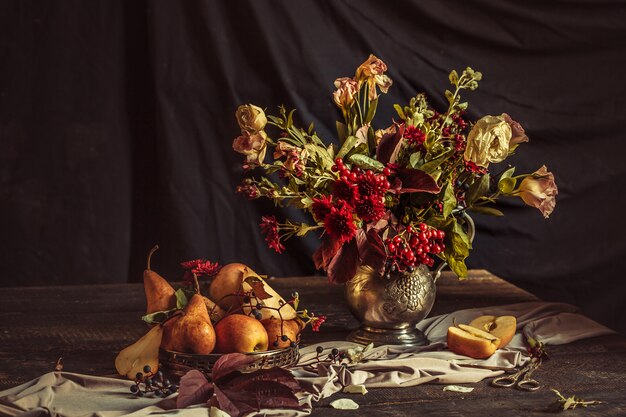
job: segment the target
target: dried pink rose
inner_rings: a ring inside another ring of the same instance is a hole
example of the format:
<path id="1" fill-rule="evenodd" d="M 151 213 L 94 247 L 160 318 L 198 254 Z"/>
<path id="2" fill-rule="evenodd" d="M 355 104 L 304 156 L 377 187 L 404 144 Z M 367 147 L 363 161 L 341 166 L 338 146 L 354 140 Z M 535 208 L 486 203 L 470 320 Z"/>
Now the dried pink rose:
<path id="1" fill-rule="evenodd" d="M 558 193 L 558 189 L 554 179 L 553 173 L 549 172 L 545 165 L 522 181 L 518 190 L 518 194 L 527 205 L 537 208 L 543 214 L 544 218 L 548 218 L 555 208 L 556 202 L 556 196 Z"/>
<path id="2" fill-rule="evenodd" d="M 509 142 L 509 146 L 512 147 L 518 144 L 529 141 L 529 139 L 525 132 L 524 128 L 517 122 L 512 119 L 508 114 L 504 113 L 501 116 L 505 122 L 509 124 L 510 128 L 511 128 L 512 134 L 511 138 Z"/>
<path id="3" fill-rule="evenodd" d="M 346 77 L 335 79 L 334 84 L 337 89 L 333 94 L 333 98 L 335 102 L 339 107 L 343 109 L 347 109 L 354 103 L 356 94 L 358 93 L 359 87 L 359 83 L 354 79 Z"/>
<path id="4" fill-rule="evenodd" d="M 233 141 L 233 148 L 235 151 L 246 155 L 246 166 L 253 167 L 262 164 L 267 150 L 267 134 L 263 131 L 251 135 L 245 132 Z"/>

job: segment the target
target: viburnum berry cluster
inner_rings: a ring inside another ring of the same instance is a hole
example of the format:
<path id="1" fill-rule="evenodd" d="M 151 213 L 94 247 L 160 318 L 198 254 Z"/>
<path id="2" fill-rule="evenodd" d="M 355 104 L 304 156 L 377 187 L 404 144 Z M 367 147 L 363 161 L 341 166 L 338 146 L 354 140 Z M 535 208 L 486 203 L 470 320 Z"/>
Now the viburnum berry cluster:
<path id="1" fill-rule="evenodd" d="M 463 278 L 467 273 L 465 262 L 471 248 L 466 212 L 502 216 L 495 204 L 500 197 L 520 197 L 524 203 L 536 208 L 547 218 L 554 209 L 558 192 L 553 174 L 544 166 L 530 174 L 515 175 L 515 167 L 499 165 L 490 173 L 489 166 L 503 163 L 519 146 L 529 140 L 522 126 L 505 113 L 498 116 L 487 115 L 475 121 L 466 119 L 468 103 L 461 100 L 461 92 L 475 90 L 483 75 L 469 67 L 460 72 L 451 71 L 448 77 L 451 88 L 444 93 L 448 109 L 436 109 L 422 92 L 411 98 L 406 105 L 393 105 L 397 115 L 387 127 L 375 128 L 374 118 L 380 99 L 393 84 L 383 61 L 372 55 L 356 69 L 354 76 L 336 78 L 332 97 L 342 116 L 338 123 L 335 143 L 323 142 L 312 123 L 306 128 L 295 126 L 294 111 L 281 106 L 278 115 L 266 114 L 262 108 L 251 104 L 240 106 L 235 114 L 242 134 L 233 141 L 233 149 L 246 156 L 242 166 L 248 175 L 237 190 L 251 199 L 269 198 L 278 206 L 300 209 L 311 215 L 313 223 L 278 220 L 275 216 L 263 216 L 261 229 L 269 246 L 277 252 L 285 251 L 285 240 L 318 231 L 322 243 L 313 256 L 316 267 L 327 271 L 330 282 L 344 282 L 351 279 L 359 266 L 369 266 L 381 276 L 423 265 L 431 267 L 438 261 L 446 262 L 455 274 Z M 262 175 L 254 176 L 260 170 Z"/>
<path id="2" fill-rule="evenodd" d="M 414 267 L 421 264 L 431 267 L 434 265 L 435 261 L 431 255 L 437 255 L 443 252 L 446 246 L 444 242 L 445 234 L 444 230 L 438 230 L 430 227 L 424 223 L 419 223 L 416 228 L 409 224 L 403 232 L 391 238 L 385 239 L 385 247 L 387 251 L 386 272 L 387 278 L 390 278 L 390 272 L 401 271 L 405 270 L 412 272 Z"/>

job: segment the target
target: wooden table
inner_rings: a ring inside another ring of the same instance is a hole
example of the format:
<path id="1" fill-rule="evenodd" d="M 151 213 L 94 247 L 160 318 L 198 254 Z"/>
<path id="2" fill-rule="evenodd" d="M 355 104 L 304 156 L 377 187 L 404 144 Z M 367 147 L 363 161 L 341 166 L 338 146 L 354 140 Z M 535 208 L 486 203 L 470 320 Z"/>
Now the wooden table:
<path id="1" fill-rule="evenodd" d="M 98 375 L 114 375 L 114 359 L 118 351 L 144 333 L 147 327 L 138 319 L 146 309 L 142 286 L 138 284 L 105 285 L 0 289 L 0 390 L 25 382 L 53 369 L 57 359 L 63 357 L 65 371 Z M 415 387 L 388 389 L 373 389 L 364 396 L 338 394 L 315 405 L 312 416 L 390 416 L 415 415 L 442 416 L 544 416 L 546 408 L 555 398 L 549 387 L 557 388 L 563 393 L 606 402 L 587 411 L 596 415 L 613 416 L 626 416 L 626 338 L 615 335 L 589 339 L 566 345 L 549 347 L 551 358 L 534 375 L 543 384 L 543 388 L 533 393 L 490 387 L 486 381 L 476 384 L 476 389 L 470 394 L 443 392 L 441 385 L 423 385 Z M 484 271 L 471 271 L 468 280 L 460 281 L 445 273 L 438 283 L 438 293 L 432 316 L 467 308 L 507 304 L 536 300 L 534 296 Z M 328 340 L 342 340 L 357 323 L 351 316 L 343 300 L 341 287 L 330 287 L 322 277 L 272 278 L 271 286 L 285 296 L 295 289 L 299 291 L 303 305 L 329 318 L 321 333 L 304 332 L 303 344 L 313 344 Z M 354 412 L 335 410 L 329 406 L 329 401 L 348 396 L 360 404 L 360 409 Z M 584 411 L 573 411 L 568 416 L 583 415 Z"/>

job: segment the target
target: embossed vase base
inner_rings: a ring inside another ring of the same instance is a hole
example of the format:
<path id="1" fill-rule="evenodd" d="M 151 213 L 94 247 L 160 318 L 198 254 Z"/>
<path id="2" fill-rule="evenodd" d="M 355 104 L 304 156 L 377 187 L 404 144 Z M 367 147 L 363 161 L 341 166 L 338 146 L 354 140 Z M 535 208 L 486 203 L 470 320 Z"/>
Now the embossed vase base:
<path id="1" fill-rule="evenodd" d="M 375 346 L 388 345 L 417 346 L 429 345 L 429 341 L 421 331 L 410 327 L 402 329 L 385 329 L 363 325 L 350 333 L 346 339 L 349 341 L 367 345 L 373 342 Z"/>

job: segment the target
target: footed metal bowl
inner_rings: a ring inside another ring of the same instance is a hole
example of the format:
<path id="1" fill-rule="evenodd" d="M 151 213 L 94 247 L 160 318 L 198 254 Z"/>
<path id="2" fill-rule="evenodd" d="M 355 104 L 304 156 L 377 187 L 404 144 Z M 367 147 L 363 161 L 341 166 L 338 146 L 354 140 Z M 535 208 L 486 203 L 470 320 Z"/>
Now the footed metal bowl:
<path id="1" fill-rule="evenodd" d="M 210 374 L 211 370 L 218 359 L 223 356 L 220 354 L 213 354 L 203 355 L 169 351 L 161 349 L 159 353 L 159 360 L 164 370 L 170 374 L 177 377 L 181 377 L 186 374 L 189 370 L 196 369 L 206 374 Z M 298 362 L 299 356 L 298 344 L 294 347 L 259 352 L 245 353 L 257 359 L 240 371 L 249 371 L 274 367 L 276 366 L 286 368 L 293 366 Z"/>

